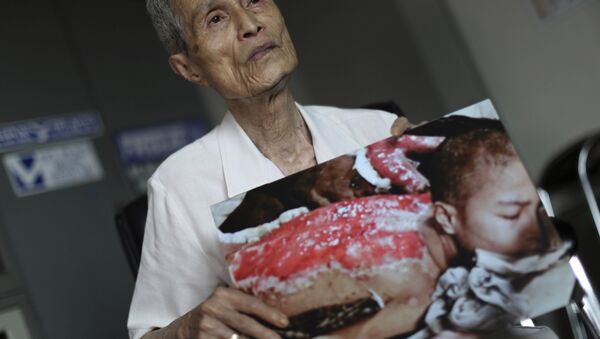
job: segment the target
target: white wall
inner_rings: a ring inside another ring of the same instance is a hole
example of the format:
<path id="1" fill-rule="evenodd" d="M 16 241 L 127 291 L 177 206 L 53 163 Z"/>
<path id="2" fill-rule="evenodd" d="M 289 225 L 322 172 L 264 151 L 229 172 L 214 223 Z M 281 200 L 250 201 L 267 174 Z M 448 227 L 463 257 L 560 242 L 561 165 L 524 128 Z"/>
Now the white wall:
<path id="1" fill-rule="evenodd" d="M 385 0 L 375 0 L 366 2 L 330 0 L 305 0 L 301 1 L 283 1 L 279 3 L 298 53 L 300 64 L 298 70 L 306 89 L 307 103 L 315 104 L 354 107 L 374 102 L 393 100 L 414 120 L 430 119 L 439 116 L 443 111 L 439 97 L 415 45 L 409 30 L 401 18 L 393 1 Z"/>
<path id="2" fill-rule="evenodd" d="M 448 113 L 462 108 L 487 98 L 478 74 L 465 48 L 464 43 L 454 22 L 443 3 L 438 0 L 395 0 L 400 15 L 400 19 L 404 22 L 410 32 L 420 58 L 426 68 L 444 109 L 443 113 Z"/>
<path id="3" fill-rule="evenodd" d="M 559 151 L 569 143 L 591 132 L 600 130 L 600 106 L 598 102 L 600 95 L 600 1 L 591 0 L 552 20 L 543 21 L 537 17 L 530 2 L 526 0 L 447 0 L 446 4 L 455 21 L 485 87 L 494 102 L 527 166 L 536 179 L 544 165 Z"/>

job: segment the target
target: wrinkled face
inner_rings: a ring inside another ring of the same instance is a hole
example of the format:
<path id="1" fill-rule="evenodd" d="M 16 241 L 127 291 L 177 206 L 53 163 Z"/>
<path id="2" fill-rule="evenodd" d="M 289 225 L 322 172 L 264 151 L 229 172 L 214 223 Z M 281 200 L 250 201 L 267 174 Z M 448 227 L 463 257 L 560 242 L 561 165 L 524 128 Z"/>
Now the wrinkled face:
<path id="1" fill-rule="evenodd" d="M 187 56 L 194 71 L 198 73 L 202 83 L 211 86 L 226 99 L 239 99 L 257 96 L 267 92 L 286 80 L 297 64 L 296 53 L 283 18 L 273 0 L 176 0 L 177 8 L 185 24 L 185 39 L 188 47 Z"/>
<path id="2" fill-rule="evenodd" d="M 481 167 L 476 171 L 479 178 L 474 178 L 475 182 L 481 183 L 472 193 L 459 213 L 459 224 L 456 230 L 456 234 L 462 246 L 471 251 L 476 248 L 480 248 L 502 254 L 515 256 L 533 253 L 539 250 L 541 245 L 541 234 L 537 216 L 539 200 L 537 193 L 520 161 L 515 159 L 504 166 L 493 168 L 489 165 Z"/>

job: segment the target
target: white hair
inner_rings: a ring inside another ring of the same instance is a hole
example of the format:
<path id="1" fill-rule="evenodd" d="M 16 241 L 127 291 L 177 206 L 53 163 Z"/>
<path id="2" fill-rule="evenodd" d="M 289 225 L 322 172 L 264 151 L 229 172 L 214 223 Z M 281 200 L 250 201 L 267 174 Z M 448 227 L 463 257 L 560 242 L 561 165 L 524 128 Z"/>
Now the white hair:
<path id="1" fill-rule="evenodd" d="M 174 10 L 172 4 L 172 0 L 146 0 L 146 7 L 158 36 L 164 47 L 169 54 L 175 54 L 186 50 L 186 45 L 183 36 L 183 23 L 181 18 Z"/>

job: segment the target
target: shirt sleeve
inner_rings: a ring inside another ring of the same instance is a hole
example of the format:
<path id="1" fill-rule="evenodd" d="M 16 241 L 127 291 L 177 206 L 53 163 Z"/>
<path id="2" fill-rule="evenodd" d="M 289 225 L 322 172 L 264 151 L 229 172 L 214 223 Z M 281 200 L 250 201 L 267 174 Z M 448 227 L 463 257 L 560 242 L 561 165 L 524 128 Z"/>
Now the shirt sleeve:
<path id="1" fill-rule="evenodd" d="M 149 182 L 148 188 L 149 206 L 144 237 L 140 266 L 130 309 L 128 321 L 129 336 L 133 339 L 139 339 L 152 329 L 165 327 L 177 318 L 188 312 L 208 297 L 220 282 L 218 276 L 211 267 L 210 260 L 204 252 L 193 227 L 201 227 L 192 223 L 169 196 L 159 179 L 153 177 Z M 209 207 L 197 207 L 207 209 L 206 214 L 210 217 Z"/>
<path id="2" fill-rule="evenodd" d="M 362 114 L 354 114 L 346 123 L 351 132 L 352 137 L 356 139 L 361 146 L 366 146 L 383 139 L 391 136 L 391 128 L 393 123 L 398 117 L 392 113 L 376 110 L 364 110 L 356 111 Z"/>
<path id="3" fill-rule="evenodd" d="M 391 135 L 391 129 L 392 125 L 396 119 L 400 118 L 394 114 L 388 112 L 380 111 L 379 110 L 379 114 L 381 121 L 382 119 L 383 126 L 387 126 L 388 128 L 388 136 Z"/>

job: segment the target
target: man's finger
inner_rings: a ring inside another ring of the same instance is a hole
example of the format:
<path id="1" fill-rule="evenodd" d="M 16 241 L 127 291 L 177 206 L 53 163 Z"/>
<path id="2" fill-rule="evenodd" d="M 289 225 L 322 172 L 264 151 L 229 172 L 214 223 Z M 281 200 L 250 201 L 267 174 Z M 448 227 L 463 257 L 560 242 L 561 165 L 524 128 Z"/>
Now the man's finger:
<path id="1" fill-rule="evenodd" d="M 227 338 L 238 337 L 239 339 L 239 334 L 219 320 L 209 316 L 204 316 L 199 322 L 198 326 L 203 334 L 202 338 Z"/>
<path id="2" fill-rule="evenodd" d="M 255 297 L 236 290 L 231 290 L 232 292 L 231 296 L 232 298 L 230 302 L 235 309 L 247 314 L 254 315 L 267 322 L 277 327 L 284 328 L 289 325 L 289 321 L 285 315 L 277 309 L 271 306 L 266 304 L 259 299 Z"/>
<path id="3" fill-rule="evenodd" d="M 402 135 L 405 131 L 411 127 L 412 125 L 408 119 L 404 117 L 398 117 L 393 123 L 391 128 L 391 132 L 393 136 L 398 136 Z"/>
<path id="4" fill-rule="evenodd" d="M 277 333 L 270 329 L 259 323 L 255 320 L 250 317 L 238 312 L 232 311 L 225 320 L 228 325 L 243 334 L 253 338 L 280 339 L 281 338 Z"/>

